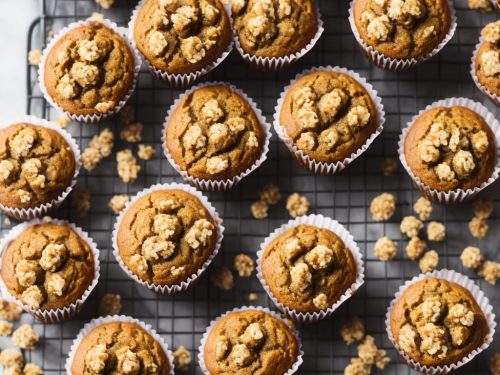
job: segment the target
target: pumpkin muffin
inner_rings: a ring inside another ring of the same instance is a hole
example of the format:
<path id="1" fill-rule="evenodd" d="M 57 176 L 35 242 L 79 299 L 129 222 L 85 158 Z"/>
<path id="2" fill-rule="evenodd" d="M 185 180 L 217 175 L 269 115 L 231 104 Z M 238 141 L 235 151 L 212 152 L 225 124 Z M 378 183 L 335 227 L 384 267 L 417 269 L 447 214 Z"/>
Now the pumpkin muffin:
<path id="1" fill-rule="evenodd" d="M 483 40 L 476 54 L 474 65 L 475 74 L 480 84 L 488 91 L 494 95 L 500 96 L 500 20 L 485 26 L 481 33 Z"/>
<path id="2" fill-rule="evenodd" d="M 175 189 L 155 190 L 139 198 L 127 209 L 120 221 L 116 237 L 116 242 L 118 253 L 123 262 L 130 271 L 141 280 L 156 285 L 165 285 L 169 286 L 181 283 L 198 271 L 215 250 L 218 236 L 218 224 L 197 197 L 182 190 Z"/>
<path id="3" fill-rule="evenodd" d="M 151 65 L 155 68 L 170 74 L 187 74 L 198 71 L 220 58 L 230 43 L 232 34 L 229 18 L 220 0 L 146 0 L 138 10 L 133 27 L 133 38 L 137 47 Z"/>
<path id="4" fill-rule="evenodd" d="M 287 308 L 304 313 L 312 313 L 327 309 L 334 305 L 356 280 L 357 276 L 357 268 L 355 260 L 351 252 L 340 238 L 333 232 L 327 229 L 309 225 L 300 224 L 287 230 L 271 241 L 262 254 L 261 263 L 263 277 L 275 299 Z"/>
<path id="5" fill-rule="evenodd" d="M 254 165 L 262 155 L 266 138 L 266 133 L 251 105 L 239 94 L 230 87 L 219 85 L 211 85 L 197 89 L 183 97 L 171 115 L 169 121 L 166 125 L 166 147 L 171 157 L 179 169 L 191 177 L 203 180 L 227 180 L 238 176 Z"/>
<path id="6" fill-rule="evenodd" d="M 88 21 L 84 24 L 71 29 L 62 36 L 48 52 L 44 68 L 43 77 L 44 84 L 48 94 L 57 105 L 71 115 L 100 115 L 108 113 L 116 109 L 120 102 L 124 100 L 134 83 L 135 60 L 132 52 L 125 39 L 101 22 L 93 21 Z"/>
<path id="7" fill-rule="evenodd" d="M 427 278 L 408 287 L 397 300 L 390 314 L 390 328 L 395 342 L 399 348 L 414 361 L 423 366 L 443 366 L 452 364 L 464 358 L 484 343 L 489 333 L 487 321 L 482 311 L 468 290 L 458 284 L 437 278 Z"/>
<path id="8" fill-rule="evenodd" d="M 170 373 L 170 365 L 166 354 L 162 347 L 150 334 L 136 323 L 116 321 L 102 324 L 97 326 L 84 336 L 76 349 L 71 366 L 71 375 L 97 374 L 138 374 L 142 375 L 151 374 L 166 375 Z"/>
<path id="9" fill-rule="evenodd" d="M 25 123 L 17 123 L 4 128 L 0 129 L 0 204 L 8 208 L 21 209 L 32 208 L 55 201 L 72 184 L 77 164 L 73 150 L 63 136 L 55 130 L 42 126 Z"/>
<path id="10" fill-rule="evenodd" d="M 31 310 L 48 310 L 61 309 L 67 307 L 80 299 L 91 284 L 95 276 L 94 271 L 95 260 L 89 244 L 85 241 L 70 227 L 66 225 L 47 222 L 43 224 L 37 224 L 30 226 L 19 234 L 17 238 L 10 243 L 4 251 L 1 264 L 1 276 L 9 293 L 21 302 Z"/>
<path id="11" fill-rule="evenodd" d="M 244 310 L 230 312 L 218 320 L 208 333 L 203 350 L 203 357 L 208 374 L 213 375 L 231 374 L 236 375 L 265 374 L 283 375 L 290 370 L 299 357 L 299 344 L 290 327 L 270 314 L 260 310 L 249 308 Z"/>
<path id="12" fill-rule="evenodd" d="M 404 156 L 410 169 L 417 178 L 428 187 L 440 191 L 449 191 L 457 189 L 467 190 L 479 186 L 491 177 L 496 161 L 496 141 L 492 130 L 480 115 L 468 108 L 459 106 L 439 107 L 430 109 L 419 116 L 411 126 L 404 140 Z"/>

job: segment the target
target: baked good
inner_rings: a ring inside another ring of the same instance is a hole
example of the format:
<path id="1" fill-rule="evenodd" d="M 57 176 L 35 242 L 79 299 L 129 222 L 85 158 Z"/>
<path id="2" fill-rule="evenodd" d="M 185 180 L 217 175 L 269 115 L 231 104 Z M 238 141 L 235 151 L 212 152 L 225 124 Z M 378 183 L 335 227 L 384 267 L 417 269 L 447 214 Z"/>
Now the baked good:
<path id="1" fill-rule="evenodd" d="M 398 347 L 414 361 L 421 365 L 428 366 L 446 366 L 461 360 L 484 343 L 489 333 L 487 321 L 482 311 L 469 291 L 460 285 L 443 279 L 429 277 L 410 285 L 397 300 L 390 313 L 390 328 L 394 339 Z"/>
<path id="2" fill-rule="evenodd" d="M 261 259 L 262 275 L 274 298 L 284 306 L 297 312 L 312 313 L 327 309 L 334 305 L 356 280 L 357 276 L 357 268 L 355 260 L 351 252 L 337 234 L 328 229 L 309 225 L 300 224 L 290 228 L 272 240 L 264 250 Z"/>
<path id="3" fill-rule="evenodd" d="M 190 177 L 205 180 L 226 180 L 234 178 L 249 169 L 261 157 L 266 139 L 266 134 L 257 116 L 252 107 L 245 98 L 231 88 L 223 85 L 209 85 L 195 90 L 183 97 L 172 113 L 169 121 L 166 126 L 166 147 L 176 165 Z"/>
<path id="4" fill-rule="evenodd" d="M 4 128 L 0 129 L 0 203 L 8 208 L 16 208 L 23 209 L 32 208 L 55 201 L 71 184 L 75 175 L 76 163 L 74 152 L 63 136 L 58 132 L 47 127 L 25 123 L 17 123 Z"/>
<path id="5" fill-rule="evenodd" d="M 476 54 L 474 65 L 475 74 L 480 84 L 488 91 L 494 95 L 500 96 L 500 21 L 496 21 L 485 26 L 481 33 L 483 40 Z"/>
<path id="6" fill-rule="evenodd" d="M 218 320 L 208 333 L 203 350 L 203 355 L 206 368 L 210 375 L 232 374 L 237 375 L 264 374 L 284 375 L 298 359 L 299 344 L 290 327 L 270 314 L 260 310 L 249 308 L 243 310 L 230 312 Z"/>
<path id="7" fill-rule="evenodd" d="M 198 271 L 215 250 L 218 236 L 218 225 L 207 209 L 197 197 L 185 191 L 177 189 L 164 189 L 153 191 L 135 200 L 126 210 L 120 222 L 116 236 L 116 243 L 119 256 L 130 272 L 145 282 L 157 285 L 177 285 Z"/>
<path id="8" fill-rule="evenodd" d="M 48 94 L 59 108 L 72 115 L 101 115 L 113 111 L 126 96 L 133 86 L 134 78 L 135 61 L 132 51 L 124 38 L 103 23 L 95 21 L 87 21 L 86 23 L 73 27 L 58 39 L 54 46 L 47 53 L 43 74 L 43 82 Z"/>
<path id="9" fill-rule="evenodd" d="M 69 225 L 49 223 L 31 225 L 20 233 L 6 248 L 2 256 L 1 269 L 1 276 L 9 293 L 21 302 L 31 310 L 48 310 L 61 309 L 69 306 L 82 297 L 91 284 L 95 276 L 95 262 L 93 253 L 88 243 L 79 236 Z"/>
<path id="10" fill-rule="evenodd" d="M 440 191 L 449 191 L 457 189 L 467 190 L 479 186 L 491 177 L 496 161 L 496 141 L 492 131 L 481 115 L 468 108 L 460 106 L 438 107 L 427 110 L 418 117 L 411 126 L 404 140 L 404 157 L 412 173 L 428 188 Z"/>

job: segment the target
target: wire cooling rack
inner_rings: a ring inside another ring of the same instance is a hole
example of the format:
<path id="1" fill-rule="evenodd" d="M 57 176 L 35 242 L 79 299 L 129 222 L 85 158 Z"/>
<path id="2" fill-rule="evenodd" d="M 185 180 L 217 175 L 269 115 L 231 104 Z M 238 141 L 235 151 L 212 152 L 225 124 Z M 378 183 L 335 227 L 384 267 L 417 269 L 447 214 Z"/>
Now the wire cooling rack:
<path id="1" fill-rule="evenodd" d="M 401 166 L 389 177 L 383 177 L 379 167 L 384 159 L 396 157 L 398 135 L 402 126 L 419 110 L 438 99 L 454 96 L 465 96 L 482 102 L 498 115 L 498 110 L 476 89 L 469 75 L 469 61 L 482 26 L 497 19 L 496 15 L 467 10 L 466 0 L 455 0 L 459 25 L 456 35 L 440 54 L 417 69 L 402 73 L 386 72 L 369 64 L 357 48 L 347 20 L 348 0 L 318 0 L 326 30 L 316 47 L 295 65 L 277 73 L 262 73 L 246 66 L 235 50 L 221 66 L 207 76 L 206 80 L 228 81 L 247 92 L 258 104 L 270 122 L 279 92 L 296 74 L 307 68 L 323 65 L 339 65 L 355 70 L 367 78 L 381 94 L 387 115 L 385 130 L 368 151 L 337 176 L 316 176 L 299 167 L 283 144 L 273 137 L 267 162 L 230 192 L 206 194 L 223 218 L 226 229 L 223 247 L 213 264 L 193 290 L 170 297 L 155 295 L 134 282 L 123 273 L 111 253 L 111 232 L 116 217 L 107 206 L 109 199 L 117 193 L 133 194 L 154 183 L 182 181 L 162 154 L 160 140 L 162 121 L 171 103 L 181 92 L 167 87 L 152 77 L 146 69 L 141 70 L 137 89 L 129 103 L 135 107 L 138 121 L 144 123 L 143 142 L 154 146 L 157 153 L 153 160 L 141 163 L 140 179 L 126 186 L 117 175 L 115 159 L 110 157 L 91 173 L 82 170 L 77 186 L 90 189 L 92 209 L 89 216 L 79 219 L 72 214 L 67 202 L 54 216 L 71 220 L 90 233 L 102 252 L 101 279 L 82 312 L 71 321 L 55 325 L 33 324 L 42 338 L 35 350 L 25 351 L 25 358 L 42 366 L 45 374 L 63 373 L 66 356 L 72 341 L 84 323 L 97 316 L 97 301 L 106 292 L 121 293 L 124 313 L 152 324 L 173 349 L 183 345 L 190 351 L 193 361 L 188 374 L 201 374 L 196 357 L 200 339 L 210 321 L 225 311 L 248 303 L 247 297 L 250 292 L 258 293 L 257 305 L 272 306 L 255 276 L 250 279 L 235 278 L 235 287 L 230 291 L 220 291 L 210 284 L 209 277 L 215 266 L 223 264 L 232 268 L 234 256 L 243 252 L 253 255 L 267 234 L 289 219 L 284 202 L 287 195 L 296 192 L 306 195 L 311 203 L 311 211 L 336 218 L 350 230 L 363 252 L 366 270 L 365 285 L 335 313 L 332 319 L 314 324 L 300 326 L 305 354 L 300 374 L 341 374 L 351 358 L 357 355 L 356 346 L 346 347 L 339 335 L 340 326 L 351 316 L 358 315 L 365 322 L 367 333 L 374 336 L 378 345 L 388 351 L 392 361 L 383 373 L 408 374 L 412 373 L 397 355 L 385 333 L 384 316 L 390 301 L 400 285 L 419 273 L 418 265 L 404 255 L 405 240 L 399 232 L 399 223 L 402 217 L 411 213 L 413 203 L 419 196 Z M 470 205 L 447 207 L 435 205 L 432 219 L 444 222 L 448 232 L 447 240 L 434 246 L 440 256 L 439 267 L 455 269 L 474 278 L 498 310 L 500 299 L 499 289 L 489 285 L 461 266 L 459 255 L 466 245 L 478 245 L 488 259 L 499 261 L 498 246 L 498 214 L 488 220 L 490 231 L 484 240 L 477 241 L 468 232 L 467 223 L 472 216 Z M 51 31 L 57 31 L 71 22 L 86 18 L 94 11 L 103 12 L 106 17 L 125 27 L 137 0 L 116 0 L 112 9 L 103 11 L 91 0 L 40 0 L 40 17 L 33 22 L 28 33 L 28 50 L 43 48 Z M 283 198 L 280 204 L 271 208 L 268 219 L 260 221 L 252 219 L 250 209 L 258 188 L 271 181 L 280 186 Z M 68 128 L 84 150 L 92 136 L 107 126 L 116 134 L 115 151 L 131 147 L 135 152 L 137 146 L 120 142 L 118 134 L 121 126 L 115 118 L 98 125 L 72 124 Z M 37 82 L 36 68 L 27 66 L 28 113 L 54 120 L 59 116 L 42 98 Z M 373 223 L 368 207 L 372 198 L 382 192 L 394 193 L 398 199 L 397 214 L 387 223 Z M 373 243 L 384 234 L 398 242 L 399 254 L 392 262 L 381 262 L 373 256 Z M 460 370 L 461 374 L 487 374 L 487 360 L 494 351 L 498 351 L 500 334 L 492 347 Z M 483 193 L 495 199 L 497 213 L 500 208 L 498 182 Z M 13 226 L 2 220 L 0 228 L 3 234 Z M 1 348 L 11 346 L 9 339 L 1 339 Z M 26 315 L 22 321 L 33 322 Z"/>

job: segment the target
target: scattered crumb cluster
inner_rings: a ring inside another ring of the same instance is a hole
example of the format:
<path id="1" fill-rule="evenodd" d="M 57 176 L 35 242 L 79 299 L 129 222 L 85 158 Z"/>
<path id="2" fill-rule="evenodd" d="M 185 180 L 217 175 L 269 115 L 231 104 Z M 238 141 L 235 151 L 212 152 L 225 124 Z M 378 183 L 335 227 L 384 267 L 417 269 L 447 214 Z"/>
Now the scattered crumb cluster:
<path id="1" fill-rule="evenodd" d="M 383 160 L 381 164 L 381 169 L 384 176 L 390 176 L 397 168 L 397 163 L 396 159 L 391 158 L 387 158 Z"/>
<path id="2" fill-rule="evenodd" d="M 481 250 L 477 247 L 471 246 L 467 246 L 462 252 L 460 258 L 464 267 L 469 268 L 474 270 L 490 284 L 495 285 L 497 280 L 500 276 L 500 263 L 492 261 L 484 260 Z"/>
<path id="3" fill-rule="evenodd" d="M 90 198 L 90 193 L 88 189 L 84 188 L 77 188 L 72 191 L 71 198 L 71 205 L 72 211 L 76 213 L 77 217 L 83 218 L 83 217 L 87 216 L 89 212 L 91 207 Z"/>
<path id="4" fill-rule="evenodd" d="M 258 192 L 260 200 L 252 203 L 251 208 L 251 213 L 254 218 L 259 220 L 264 219 L 268 217 L 268 211 L 270 205 L 275 205 L 280 202 L 281 196 L 279 187 L 274 184 L 270 183 L 262 187 Z"/>
<path id="5" fill-rule="evenodd" d="M 119 176 L 124 183 L 131 183 L 136 181 L 141 168 L 136 159 L 133 155 L 131 149 L 125 149 L 120 151 L 116 153 L 117 167 L 117 171 Z"/>
<path id="6" fill-rule="evenodd" d="M 286 207 L 288 211 L 290 216 L 293 218 L 306 215 L 309 211 L 310 205 L 308 198 L 297 193 L 292 193 L 288 198 L 286 203 Z"/>
<path id="7" fill-rule="evenodd" d="M 137 154 L 140 159 L 145 160 L 150 160 L 154 157 L 156 152 L 153 146 L 143 144 L 139 144 L 138 148 L 138 152 Z"/>
<path id="8" fill-rule="evenodd" d="M 500 375 L 500 353 L 496 353 L 490 357 L 489 364 L 490 370 L 492 375 Z"/>
<path id="9" fill-rule="evenodd" d="M 235 257 L 234 266 L 240 277 L 250 277 L 252 274 L 255 268 L 255 263 L 253 259 L 249 256 L 245 254 L 240 254 Z"/>
<path id="10" fill-rule="evenodd" d="M 28 61 L 30 65 L 32 65 L 36 66 L 40 64 L 41 59 L 42 55 L 42 51 L 37 49 L 35 50 L 33 50 L 29 51 L 28 57 Z"/>
<path id="11" fill-rule="evenodd" d="M 104 9 L 107 9 L 111 8 L 114 3 L 114 0 L 95 0 L 96 4 L 100 6 Z"/>
<path id="12" fill-rule="evenodd" d="M 174 362 L 175 368 L 179 370 L 184 372 L 188 370 L 191 363 L 191 356 L 189 351 L 183 346 L 179 346 L 177 350 L 173 353 L 174 358 Z"/>
<path id="13" fill-rule="evenodd" d="M 114 143 L 114 135 L 110 130 L 106 128 L 97 135 L 93 137 L 88 146 L 81 155 L 81 160 L 84 168 L 90 172 L 97 167 L 100 162 L 105 158 L 111 155 Z"/>
<path id="14" fill-rule="evenodd" d="M 478 198 L 473 202 L 472 207 L 473 212 L 474 216 L 468 224 L 470 232 L 473 237 L 480 239 L 484 238 L 487 235 L 489 227 L 486 221 L 492 214 L 494 208 L 492 199 Z"/>
<path id="15" fill-rule="evenodd" d="M 60 116 L 62 117 L 59 117 L 55 120 L 52 122 L 61 128 L 64 129 L 71 123 L 71 119 L 65 116 Z"/>
<path id="16" fill-rule="evenodd" d="M 483 12 L 488 12 L 492 11 L 493 8 L 491 3 L 490 0 L 468 0 L 468 5 L 470 9 L 479 10 Z"/>
<path id="17" fill-rule="evenodd" d="M 393 215 L 395 211 L 396 207 L 396 197 L 393 195 L 388 193 L 384 193 L 377 196 L 371 201 L 370 208 L 371 213 L 375 221 L 386 221 L 390 219 Z"/>
<path id="18" fill-rule="evenodd" d="M 219 266 L 213 270 L 212 274 L 210 279 L 212 284 L 219 289 L 228 290 L 232 289 L 234 285 L 234 280 L 233 275 L 231 271 L 228 267 L 224 266 Z"/>
<path id="19" fill-rule="evenodd" d="M 99 302 L 98 311 L 100 316 L 116 315 L 120 314 L 122 307 L 121 298 L 120 294 L 106 293 L 101 298 Z"/>
<path id="20" fill-rule="evenodd" d="M 120 194 L 118 195 L 114 195 L 110 200 L 108 204 L 114 213 L 120 213 L 125 207 L 125 206 L 130 199 L 130 197 L 126 194 Z"/>

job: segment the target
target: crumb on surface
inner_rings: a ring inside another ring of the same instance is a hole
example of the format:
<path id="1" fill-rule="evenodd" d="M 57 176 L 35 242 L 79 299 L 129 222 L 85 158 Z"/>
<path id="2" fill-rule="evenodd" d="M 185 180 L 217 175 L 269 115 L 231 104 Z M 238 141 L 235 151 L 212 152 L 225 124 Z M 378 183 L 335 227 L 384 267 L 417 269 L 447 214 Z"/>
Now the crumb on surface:
<path id="1" fill-rule="evenodd" d="M 112 152 L 114 141 L 114 136 L 112 132 L 108 129 L 103 129 L 99 134 L 94 136 L 90 142 L 88 147 L 84 151 L 81 155 L 81 160 L 84 168 L 90 172 L 106 157 L 110 156 Z"/>
<path id="2" fill-rule="evenodd" d="M 39 335 L 31 326 L 27 324 L 23 324 L 13 332 L 12 337 L 12 341 L 14 345 L 22 349 L 32 349 L 37 343 L 39 339 Z"/>
<path id="3" fill-rule="evenodd" d="M 92 12 L 91 17 L 90 15 L 89 20 L 98 22 L 102 22 L 104 19 L 104 15 L 102 13 L 96 12 Z"/>
<path id="4" fill-rule="evenodd" d="M 486 219 L 492 215 L 494 209 L 494 205 L 493 200 L 484 198 L 477 198 L 472 204 L 472 209 L 475 216 L 479 218 Z"/>
<path id="5" fill-rule="evenodd" d="M 478 271 L 478 275 L 484 278 L 486 282 L 487 282 L 492 285 L 496 285 L 496 281 L 500 276 L 500 263 L 492 261 L 485 261 L 481 266 Z"/>
<path id="6" fill-rule="evenodd" d="M 269 207 L 267 203 L 264 201 L 257 201 L 253 203 L 252 203 L 251 207 L 250 207 L 252 215 L 255 219 L 260 220 L 264 219 L 268 217 L 268 211 Z"/>
<path id="7" fill-rule="evenodd" d="M 255 268 L 255 263 L 253 259 L 249 256 L 245 254 L 240 254 L 235 257 L 234 264 L 235 268 L 238 273 L 240 277 L 250 277 L 252 274 Z"/>
<path id="8" fill-rule="evenodd" d="M 23 374 L 26 375 L 43 375 L 43 370 L 37 365 L 33 363 L 29 363 L 27 364 L 26 364 L 23 370 Z"/>
<path id="9" fill-rule="evenodd" d="M 396 159 L 392 158 L 387 158 L 383 160 L 381 164 L 381 169 L 384 176 L 390 176 L 397 168 L 397 163 Z"/>
<path id="10" fill-rule="evenodd" d="M 120 138 L 125 141 L 131 143 L 136 143 L 141 141 L 142 139 L 142 133 L 143 127 L 142 123 L 136 122 L 138 123 L 133 123 L 125 126 L 120 132 Z"/>
<path id="11" fill-rule="evenodd" d="M 23 311 L 22 307 L 12 302 L 2 299 L 0 299 L 0 319 L 4 319 L 10 321 L 15 321 L 19 320 L 21 316 Z"/>
<path id="12" fill-rule="evenodd" d="M 427 220 L 431 216 L 432 210 L 432 203 L 426 198 L 422 196 L 415 202 L 413 207 L 414 211 L 418 214 L 420 220 Z"/>
<path id="13" fill-rule="evenodd" d="M 306 196 L 303 196 L 298 193 L 294 193 L 289 196 L 287 200 L 286 207 L 291 217 L 294 218 L 305 215 L 309 212 L 310 205 L 309 201 Z"/>
<path id="14" fill-rule="evenodd" d="M 29 51 L 28 57 L 28 61 L 30 65 L 34 65 L 36 66 L 40 64 L 41 59 L 42 55 L 42 51 L 37 49 Z"/>
<path id="15" fill-rule="evenodd" d="M 114 3 L 114 0 L 95 0 L 96 4 L 100 6 L 104 9 L 107 9 L 111 8 Z"/>
<path id="16" fill-rule="evenodd" d="M 414 237 L 418 236 L 418 235 L 420 231 L 423 227 L 424 226 L 422 222 L 414 216 L 408 216 L 404 217 L 400 225 L 400 229 L 402 233 L 411 238 Z"/>
<path id="17" fill-rule="evenodd" d="M 340 332 L 341 336 L 348 346 L 349 345 L 357 341 L 362 340 L 365 334 L 365 328 L 363 323 L 358 317 L 354 317 L 342 325 Z"/>
<path id="18" fill-rule="evenodd" d="M 379 238 L 376 242 L 374 246 L 374 253 L 377 258 L 383 261 L 392 260 L 397 254 L 397 247 L 396 243 L 386 236 Z"/>
<path id="19" fill-rule="evenodd" d="M 490 12 L 492 9 L 492 5 L 490 1 L 488 0 L 468 0 L 468 8 L 476 10 L 480 10 L 484 12 Z"/>
<path id="20" fill-rule="evenodd" d="M 0 320 L 0 336 L 10 336 L 12 332 L 12 324 L 9 322 L 4 320 Z"/>
<path id="21" fill-rule="evenodd" d="M 488 231 L 488 225 L 485 219 L 477 217 L 473 217 L 475 218 L 472 218 L 468 225 L 471 235 L 476 238 L 481 239 L 485 237 L 487 235 Z"/>
<path id="22" fill-rule="evenodd" d="M 173 354 L 174 358 L 174 362 L 175 368 L 180 370 L 181 371 L 187 371 L 191 362 L 191 357 L 190 353 L 184 346 L 180 346 Z"/>
<path id="23" fill-rule="evenodd" d="M 135 110 L 132 106 L 128 105 L 125 105 L 120 111 L 118 115 L 120 120 L 123 124 L 128 125 L 134 121 L 135 119 Z"/>
<path id="24" fill-rule="evenodd" d="M 445 238 L 446 234 L 446 230 L 445 225 L 439 222 L 433 221 L 428 224 L 427 229 L 427 237 L 429 241 L 443 241 Z"/>
<path id="25" fill-rule="evenodd" d="M 100 316 L 116 315 L 120 314 L 122 307 L 121 298 L 120 294 L 110 293 L 105 293 L 101 298 L 99 302 L 98 311 Z"/>
<path id="26" fill-rule="evenodd" d="M 144 144 L 139 144 L 138 148 L 138 152 L 137 154 L 140 159 L 145 160 L 150 160 L 154 157 L 156 152 L 153 146 Z"/>
<path id="27" fill-rule="evenodd" d="M 115 213 L 119 213 L 124 209 L 126 204 L 130 199 L 130 197 L 126 194 L 120 194 L 118 195 L 114 195 L 110 200 L 108 204 L 108 205 L 112 210 Z"/>
<path id="28" fill-rule="evenodd" d="M 258 297 L 258 295 L 257 294 L 252 292 L 248 294 L 248 298 L 247 296 L 249 302 L 253 302 L 257 301 Z"/>
<path id="29" fill-rule="evenodd" d="M 477 247 L 471 246 L 467 246 L 469 247 L 464 248 L 460 257 L 461 260 L 464 267 L 469 268 L 476 269 L 480 267 L 482 263 L 483 259 L 483 257 L 479 248 Z"/>
<path id="30" fill-rule="evenodd" d="M 55 124 L 63 129 L 67 128 L 67 126 L 71 123 L 71 119 L 66 116 L 60 116 L 62 117 L 58 117 L 57 119 L 53 121 Z"/>
<path id="31" fill-rule="evenodd" d="M 492 375 L 500 375 L 500 353 L 495 353 L 490 357 L 489 362 L 490 371 Z"/>
<path id="32" fill-rule="evenodd" d="M 408 257 L 413 260 L 417 260 L 425 250 L 426 248 L 426 242 L 417 237 L 412 237 L 408 243 L 406 248 L 406 252 Z"/>
<path id="33" fill-rule="evenodd" d="M 14 367 L 18 367 L 22 368 L 24 365 L 24 359 L 22 353 L 16 349 L 12 348 L 7 348 L 3 350 L 2 350 L 0 354 L 0 365 L 4 366 L 4 368 Z"/>
<path id="34" fill-rule="evenodd" d="M 120 150 L 116 155 L 117 165 L 117 170 L 118 174 L 124 183 L 131 183 L 137 180 L 139 173 L 141 169 L 141 166 L 137 164 L 137 160 L 133 155 L 131 149 Z"/>
<path id="35" fill-rule="evenodd" d="M 273 205 L 277 204 L 280 200 L 281 198 L 281 194 L 278 186 L 274 184 L 270 183 L 271 184 L 267 184 L 260 189 L 259 194 L 260 199 L 265 202 L 269 205 Z"/>
<path id="36" fill-rule="evenodd" d="M 84 188 L 77 188 L 72 192 L 71 197 L 71 209 L 75 212 L 77 216 L 81 218 L 87 216 L 89 212 L 91 207 L 90 198 L 90 193 L 88 189 Z"/>
<path id="37" fill-rule="evenodd" d="M 421 272 L 426 273 L 426 272 L 430 272 L 436 269 L 439 261 L 439 257 L 438 253 L 434 250 L 430 250 L 425 253 L 419 261 L 419 265 Z"/>
<path id="38" fill-rule="evenodd" d="M 370 207 L 370 211 L 375 221 L 385 221 L 390 219 L 393 215 L 395 211 L 396 207 L 396 200 L 395 196 L 389 193 L 382 193 L 374 198 L 371 202 Z"/>
<path id="39" fill-rule="evenodd" d="M 233 275 L 231 271 L 228 267 L 224 266 L 219 267 L 215 268 L 212 274 L 210 279 L 213 285 L 218 288 L 225 290 L 229 290 L 233 288 L 234 284 L 234 280 Z"/>

